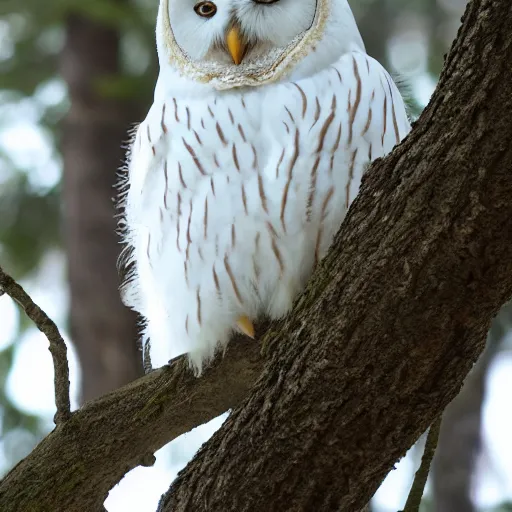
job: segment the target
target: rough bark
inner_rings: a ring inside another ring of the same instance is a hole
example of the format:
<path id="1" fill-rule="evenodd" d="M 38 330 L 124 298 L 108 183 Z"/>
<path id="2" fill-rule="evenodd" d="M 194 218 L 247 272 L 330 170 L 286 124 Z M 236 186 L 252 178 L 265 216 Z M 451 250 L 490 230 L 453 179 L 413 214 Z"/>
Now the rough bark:
<path id="1" fill-rule="evenodd" d="M 491 320 L 498 308 L 512 294 L 512 208 L 510 199 L 512 191 L 512 4 L 507 0 L 474 0 L 469 4 L 457 40 L 448 57 L 436 93 L 412 134 L 389 158 L 373 166 L 325 262 L 289 319 L 274 328 L 266 342 L 266 352 L 270 358 L 260 379 L 246 399 L 178 477 L 160 503 L 159 512 L 194 510 L 278 511 L 283 510 L 358 510 L 365 504 L 395 462 L 458 392 L 462 381 L 482 349 Z"/>
<path id="2" fill-rule="evenodd" d="M 160 504 L 160 511 L 339 510 L 350 512 L 363 508 L 385 475 L 454 396 L 482 348 L 491 318 L 512 293 L 512 67 L 512 6 L 508 0 L 473 0 L 469 5 L 459 37 L 447 61 L 438 90 L 412 134 L 387 158 L 374 163 L 329 253 L 287 319 L 272 324 L 263 336 L 262 359 L 257 344 L 246 340 L 232 343 L 225 358 L 198 380 L 191 377 L 180 363 L 149 375 L 124 388 L 86 405 L 45 439 L 0 483 L 0 511 L 99 511 L 110 487 L 135 465 L 151 463 L 151 453 L 175 436 L 244 401 L 185 469 Z"/>
<path id="3" fill-rule="evenodd" d="M 127 131 L 131 123 L 138 120 L 138 112 L 131 104 L 105 96 L 101 91 L 101 81 L 119 75 L 119 34 L 116 29 L 104 26 L 77 14 L 71 14 L 66 21 L 66 42 L 61 58 L 61 71 L 68 85 L 71 106 L 63 127 L 64 193 L 65 210 L 64 223 L 70 293 L 70 319 L 71 337 L 76 346 L 82 367 L 82 398 L 88 400 L 124 385 L 141 375 L 141 357 L 136 344 L 136 316 L 123 306 L 119 298 L 116 262 L 119 252 L 119 242 L 115 233 L 116 225 L 112 200 L 117 171 L 123 159 L 122 142 L 127 139 Z"/>

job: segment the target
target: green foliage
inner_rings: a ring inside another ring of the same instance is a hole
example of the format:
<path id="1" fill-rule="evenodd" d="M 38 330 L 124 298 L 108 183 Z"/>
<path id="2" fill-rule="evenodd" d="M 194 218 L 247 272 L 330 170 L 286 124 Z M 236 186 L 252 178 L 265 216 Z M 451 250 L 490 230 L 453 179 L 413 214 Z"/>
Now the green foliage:
<path id="1" fill-rule="evenodd" d="M 512 512 L 512 502 L 507 502 L 502 504 L 493 510 L 492 512 Z"/>
<path id="2" fill-rule="evenodd" d="M 26 174 L 19 172 L 3 186 L 0 192 L 0 217 L 3 221 L 0 225 L 0 239 L 2 243 L 2 261 L 14 275 L 21 276 L 26 275 L 36 268 L 44 252 L 51 248 L 58 247 L 61 242 L 59 228 L 59 207 L 57 190 L 53 189 L 47 193 L 41 194 L 34 193 L 30 188 Z"/>

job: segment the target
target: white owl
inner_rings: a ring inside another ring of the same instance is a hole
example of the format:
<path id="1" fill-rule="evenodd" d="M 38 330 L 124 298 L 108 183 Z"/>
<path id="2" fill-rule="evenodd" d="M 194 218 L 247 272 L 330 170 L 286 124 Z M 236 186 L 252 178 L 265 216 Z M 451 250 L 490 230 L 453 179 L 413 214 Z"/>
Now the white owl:
<path id="1" fill-rule="evenodd" d="M 253 335 L 253 323 L 261 314 L 276 318 L 287 313 L 318 262 L 326 252 L 360 186 L 363 171 L 371 160 L 387 154 L 411 129 L 401 97 L 393 81 L 380 64 L 367 55 L 347 0 L 161 0 L 157 25 L 157 44 L 161 69 L 152 106 L 145 120 L 140 124 L 129 153 L 124 216 L 128 261 L 133 270 L 123 289 L 124 301 L 146 318 L 144 340 L 149 340 L 152 363 L 159 367 L 180 353 L 188 353 L 191 366 L 199 375 L 218 347 L 224 347 L 234 329 Z"/>

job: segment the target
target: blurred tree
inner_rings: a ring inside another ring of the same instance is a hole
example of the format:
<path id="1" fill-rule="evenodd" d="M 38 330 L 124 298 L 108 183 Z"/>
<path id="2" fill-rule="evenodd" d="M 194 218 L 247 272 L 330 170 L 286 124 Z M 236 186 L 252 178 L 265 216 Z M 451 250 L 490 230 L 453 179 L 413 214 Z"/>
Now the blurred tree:
<path id="1" fill-rule="evenodd" d="M 136 316 L 121 304 L 119 295 L 116 262 L 119 252 L 112 198 L 117 169 L 123 158 L 122 144 L 131 122 L 140 118 L 141 112 L 136 97 L 120 98 L 105 93 L 101 86 L 108 86 L 108 79 L 118 80 L 120 73 L 120 34 L 117 28 L 93 20 L 86 15 L 73 12 L 66 16 L 66 42 L 61 57 L 61 70 L 67 84 L 71 105 L 63 124 L 64 196 L 65 213 L 64 222 L 70 292 L 70 317 L 72 338 L 77 347 L 82 367 L 82 393 L 85 400 L 96 397 L 133 380 L 141 373 L 141 358 L 136 345 Z"/>
<path id="2" fill-rule="evenodd" d="M 89 3 L 53 0 L 46 2 L 28 0 L 22 4 L 8 0 L 0 5 L 0 14 L 5 15 L 12 52 L 1 63 L 2 87 L 9 91 L 5 104 L 34 97 L 40 85 L 56 79 L 58 56 L 61 46 L 60 69 L 66 82 L 70 101 L 69 113 L 59 127 L 65 105 L 54 116 L 50 110 L 40 117 L 40 126 L 51 130 L 55 143 L 61 142 L 64 171 L 64 231 L 70 290 L 70 325 L 72 338 L 77 347 L 82 366 L 83 399 L 89 399 L 128 382 L 140 374 L 140 357 L 136 347 L 136 318 L 120 303 L 115 263 L 119 250 L 115 229 L 114 208 L 112 202 L 116 172 L 123 160 L 123 144 L 130 126 L 140 118 L 149 100 L 156 69 L 152 31 L 156 6 L 146 2 L 98 0 Z M 30 188 L 29 173 L 12 172 L 13 163 L 5 153 L 2 163 L 11 171 L 1 208 L 8 211 L 0 227 L 0 239 L 6 262 L 19 278 L 36 268 L 44 251 L 60 242 L 58 225 L 59 197 L 57 187 L 43 194 Z M 134 55 L 137 61 L 136 66 L 129 61 Z"/>
<path id="3" fill-rule="evenodd" d="M 485 382 L 489 366 L 495 351 L 495 344 L 490 343 L 467 379 L 460 393 L 446 409 L 443 416 L 437 452 L 433 462 L 433 503 L 435 512 L 473 512 L 475 508 L 472 499 L 472 491 L 474 487 L 474 473 L 477 457 L 481 448 L 481 435 L 482 407 L 485 394 Z"/>
<path id="4" fill-rule="evenodd" d="M 393 25 L 396 3 L 392 0 L 370 0 L 370 2 L 358 2 L 355 7 L 355 13 L 358 23 L 368 54 L 380 62 L 387 68 L 389 68 L 389 62 L 387 48 L 387 43 L 391 34 L 393 33 Z"/>

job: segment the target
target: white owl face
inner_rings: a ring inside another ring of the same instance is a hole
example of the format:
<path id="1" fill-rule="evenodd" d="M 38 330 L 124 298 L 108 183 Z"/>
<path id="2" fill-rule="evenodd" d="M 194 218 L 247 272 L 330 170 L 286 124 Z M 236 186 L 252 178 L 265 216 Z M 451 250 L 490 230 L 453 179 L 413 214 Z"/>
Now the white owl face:
<path id="1" fill-rule="evenodd" d="M 318 0 L 169 0 L 168 5 L 170 24 L 177 44 L 193 61 L 206 63 L 231 65 L 258 61 L 265 58 L 266 54 L 278 48 L 286 47 L 298 36 L 308 30 L 314 21 Z"/>

